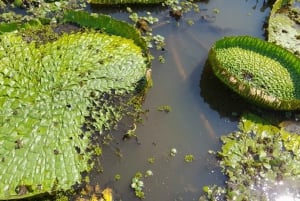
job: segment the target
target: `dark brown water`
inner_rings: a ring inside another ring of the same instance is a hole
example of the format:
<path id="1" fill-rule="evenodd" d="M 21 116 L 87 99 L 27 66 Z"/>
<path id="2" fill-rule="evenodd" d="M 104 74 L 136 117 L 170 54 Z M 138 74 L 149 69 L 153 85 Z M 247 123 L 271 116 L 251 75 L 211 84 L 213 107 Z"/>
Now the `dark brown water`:
<path id="1" fill-rule="evenodd" d="M 115 200 L 135 201 L 140 199 L 135 197 L 134 192 L 130 187 L 132 177 L 138 172 L 144 173 L 148 170 L 152 171 L 154 175 L 143 179 L 144 183 L 145 201 L 166 201 L 181 200 L 185 201 L 198 200 L 204 185 L 214 184 L 223 185 L 224 177 L 217 167 L 214 157 L 208 154 L 208 150 L 219 150 L 221 145 L 218 137 L 235 130 L 237 125 L 237 116 L 249 108 L 248 104 L 242 101 L 235 95 L 231 93 L 211 75 L 209 67 L 205 65 L 209 49 L 214 42 L 224 36 L 233 35 L 249 35 L 263 38 L 264 33 L 263 26 L 270 10 L 261 0 L 257 2 L 253 0 L 213 0 L 200 4 L 201 13 L 184 15 L 184 19 L 194 19 L 194 25 L 190 26 L 184 20 L 180 20 L 178 25 L 175 21 L 168 17 L 168 11 L 157 8 L 151 8 L 153 15 L 158 16 L 162 22 L 171 21 L 153 29 L 154 34 L 159 34 L 166 37 L 166 50 L 162 52 L 153 51 L 154 56 L 162 54 L 167 61 L 164 65 L 154 59 L 152 67 L 153 85 L 148 94 L 143 107 L 150 110 L 146 115 L 142 124 L 138 124 L 136 132 L 139 141 L 133 140 L 122 141 L 117 137 L 107 146 L 103 147 L 103 155 L 100 160 L 104 170 L 103 173 L 93 174 L 90 179 L 94 183 L 98 183 L 103 187 L 110 187 L 114 190 Z M 125 19 L 127 15 L 121 7 L 117 12 L 110 10 L 105 10 L 117 18 Z M 156 109 L 162 105 L 168 105 L 173 110 L 169 113 L 160 112 Z M 190 163 L 185 162 L 183 157 L 187 154 L 192 154 L 196 160 Z M 178 152 L 174 158 L 169 155 L 171 148 L 176 148 Z M 122 178 L 116 182 L 114 178 L 117 173 Z M 152 164 L 148 162 L 149 157 L 156 161 Z M 214 9 L 219 9 L 219 14 L 214 13 Z M 99 12 L 96 8 L 91 8 L 93 12 Z M 138 13 L 143 14 L 141 8 Z M 203 17 L 210 20 L 204 20 Z"/>

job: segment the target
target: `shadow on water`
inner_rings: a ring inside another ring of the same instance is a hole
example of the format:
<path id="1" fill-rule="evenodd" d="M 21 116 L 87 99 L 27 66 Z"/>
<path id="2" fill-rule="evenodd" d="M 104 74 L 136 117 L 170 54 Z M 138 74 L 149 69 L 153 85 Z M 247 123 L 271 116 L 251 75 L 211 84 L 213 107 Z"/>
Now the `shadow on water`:
<path id="1" fill-rule="evenodd" d="M 202 72 L 200 83 L 200 96 L 203 97 L 204 101 L 209 104 L 210 108 L 218 112 L 221 118 L 226 117 L 233 121 L 237 121 L 239 116 L 241 116 L 245 111 L 250 109 L 252 106 L 226 86 L 214 75 L 212 70 L 208 63 L 206 62 L 205 66 Z"/>

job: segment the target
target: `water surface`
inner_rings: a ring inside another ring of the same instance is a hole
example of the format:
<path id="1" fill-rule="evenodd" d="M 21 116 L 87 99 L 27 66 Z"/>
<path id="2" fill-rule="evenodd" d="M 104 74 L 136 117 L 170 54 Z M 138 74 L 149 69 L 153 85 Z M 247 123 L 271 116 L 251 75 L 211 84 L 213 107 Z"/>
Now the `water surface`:
<path id="1" fill-rule="evenodd" d="M 235 130 L 237 125 L 237 115 L 248 109 L 249 105 L 241 100 L 222 85 L 212 76 L 209 68 L 206 64 L 208 52 L 212 44 L 223 36 L 236 35 L 249 35 L 264 38 L 264 31 L 263 27 L 270 10 L 263 1 L 243 0 L 212 0 L 204 3 L 199 3 L 201 12 L 197 14 L 188 14 L 177 23 L 168 16 L 168 11 L 157 7 L 151 8 L 152 14 L 159 17 L 162 22 L 170 21 L 170 23 L 163 23 L 152 30 L 156 34 L 166 36 L 166 51 L 153 51 L 155 57 L 161 54 L 165 57 L 167 63 L 163 64 L 154 59 L 152 66 L 153 87 L 149 90 L 143 108 L 150 110 L 145 116 L 142 124 L 138 124 L 136 132 L 139 141 L 133 140 L 122 141 L 120 137 L 116 136 L 109 146 L 104 146 L 101 161 L 104 171 L 103 173 L 93 174 L 91 178 L 92 183 L 98 183 L 103 187 L 107 186 L 113 188 L 116 200 L 134 201 L 139 199 L 135 197 L 134 193 L 130 186 L 132 177 L 138 172 L 145 173 L 146 170 L 152 170 L 154 176 L 143 179 L 145 186 L 144 191 L 146 196 L 145 201 L 165 201 L 182 200 L 186 201 L 197 200 L 201 194 L 203 185 L 214 184 L 223 185 L 224 177 L 217 167 L 214 157 L 208 154 L 208 150 L 219 150 L 221 145 L 218 137 Z M 119 8 L 117 12 L 108 9 L 107 13 L 124 20 L 126 16 L 125 9 Z M 162 105 L 168 105 L 173 109 L 170 113 L 159 112 L 157 108 Z M 186 163 L 183 158 L 187 154 L 193 154 L 196 160 L 191 163 Z M 171 148 L 176 148 L 178 152 L 174 158 L 169 155 Z M 190 26 L 184 21 L 188 19 L 194 20 L 194 25 Z M 116 174 L 121 175 L 121 179 L 116 182 L 114 178 Z M 148 161 L 149 158 L 155 158 L 155 162 L 151 165 Z M 100 12 L 95 8 L 91 8 L 93 12 Z M 139 14 L 143 14 L 143 10 L 139 10 Z"/>

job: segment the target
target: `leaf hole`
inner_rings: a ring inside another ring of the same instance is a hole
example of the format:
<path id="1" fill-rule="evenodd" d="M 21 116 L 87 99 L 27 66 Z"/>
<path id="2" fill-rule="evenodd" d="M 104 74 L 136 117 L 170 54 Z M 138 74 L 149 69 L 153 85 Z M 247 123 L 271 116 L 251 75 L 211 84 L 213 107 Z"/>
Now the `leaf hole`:
<path id="1" fill-rule="evenodd" d="M 20 185 L 15 188 L 15 192 L 19 195 L 25 195 L 30 192 L 33 192 L 32 186 L 30 185 Z"/>
<path id="2" fill-rule="evenodd" d="M 60 152 L 56 149 L 53 150 L 53 151 L 55 155 L 58 155 Z"/>
<path id="3" fill-rule="evenodd" d="M 23 144 L 21 140 L 19 139 L 15 141 L 15 149 L 21 149 L 23 146 Z"/>
<path id="4" fill-rule="evenodd" d="M 82 153 L 81 152 L 81 149 L 77 146 L 75 146 L 75 149 L 78 154 Z"/>

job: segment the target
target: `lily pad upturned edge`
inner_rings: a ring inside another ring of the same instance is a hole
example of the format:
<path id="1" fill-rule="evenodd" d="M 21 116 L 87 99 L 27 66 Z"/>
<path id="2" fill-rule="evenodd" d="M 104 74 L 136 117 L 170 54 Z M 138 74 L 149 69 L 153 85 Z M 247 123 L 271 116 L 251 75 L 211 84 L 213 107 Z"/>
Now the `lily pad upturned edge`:
<path id="1" fill-rule="evenodd" d="M 120 109 L 116 108 L 108 102 L 104 102 L 107 98 L 106 93 L 126 94 L 134 91 L 138 81 L 144 79 L 148 62 L 141 48 L 134 44 L 132 40 L 120 37 L 110 33 L 113 37 L 106 34 L 88 31 L 63 36 L 56 41 L 40 46 L 40 51 L 33 42 L 26 44 L 17 33 L 2 33 L 1 38 L 0 57 L 1 61 L 0 70 L 1 93 L 0 100 L 1 114 L 0 128 L 0 160 L 1 169 L 0 180 L 0 200 L 19 199 L 36 195 L 69 189 L 73 184 L 81 182 L 81 173 L 91 168 L 90 160 L 92 152 L 87 152 L 89 146 L 91 131 L 83 132 L 82 128 L 86 122 L 86 116 L 93 120 L 92 128 L 101 133 L 103 128 L 109 128 L 111 123 L 111 117 L 116 120 L 120 120 Z M 111 19 L 99 29 L 104 29 L 116 20 Z M 97 103 L 97 96 L 102 96 L 103 102 Z M 126 54 L 118 58 L 114 55 L 119 53 Z M 56 100 L 64 105 L 54 104 Z M 42 110 L 34 109 L 35 105 Z M 119 50 L 126 48 L 131 51 Z M 88 51 L 88 57 L 83 51 Z M 128 56 L 131 60 L 125 60 Z M 103 46 L 107 46 L 107 51 Z M 129 80 L 133 76 L 133 80 Z"/>
<path id="2" fill-rule="evenodd" d="M 90 14 L 84 11 L 67 10 L 64 14 L 63 21 L 65 22 L 74 23 L 80 26 L 81 27 L 85 27 L 102 31 L 108 34 L 116 35 L 127 38 L 131 39 L 147 53 L 148 53 L 148 50 L 147 45 L 144 39 L 142 39 L 140 32 L 133 26 L 123 21 L 113 19 L 111 16 L 100 14 Z"/>
<path id="3" fill-rule="evenodd" d="M 300 59 L 298 58 L 290 52 L 276 45 L 251 36 L 231 36 L 229 37 L 225 37 L 215 42 L 209 53 L 208 60 L 212 68 L 215 75 L 225 84 L 234 91 L 251 102 L 260 106 L 277 110 L 293 110 L 300 109 Z"/>

